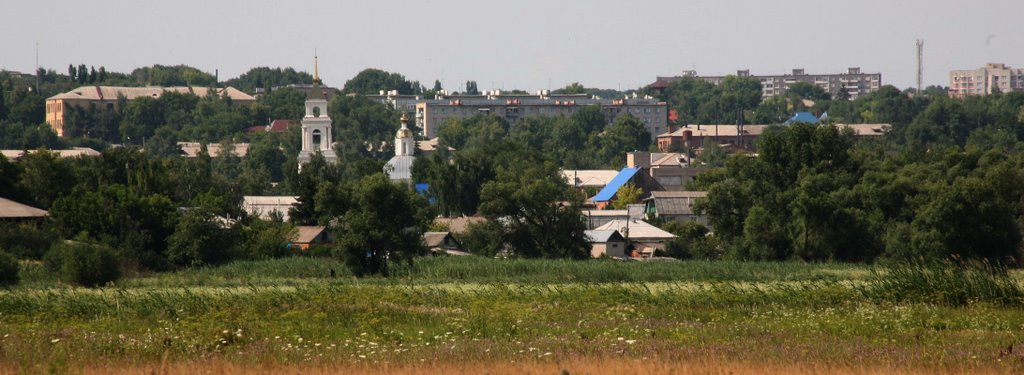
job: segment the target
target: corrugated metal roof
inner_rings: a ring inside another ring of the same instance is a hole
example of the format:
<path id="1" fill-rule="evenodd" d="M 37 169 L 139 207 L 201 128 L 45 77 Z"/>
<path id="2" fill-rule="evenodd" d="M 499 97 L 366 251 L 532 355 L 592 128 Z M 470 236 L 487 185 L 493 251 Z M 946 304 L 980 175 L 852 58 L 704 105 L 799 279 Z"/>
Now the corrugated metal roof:
<path id="1" fill-rule="evenodd" d="M 0 218 L 25 218 L 44 217 L 48 215 L 47 211 L 23 204 L 4 198 L 0 198 Z"/>
<path id="2" fill-rule="evenodd" d="M 632 179 L 641 168 L 624 168 L 593 198 L 593 202 L 604 202 L 609 201 L 614 197 L 618 190 Z"/>
<path id="3" fill-rule="evenodd" d="M 600 243 L 604 243 L 614 241 L 624 241 L 624 239 L 620 233 L 616 230 L 586 230 L 584 233 L 586 238 L 591 242 Z"/>

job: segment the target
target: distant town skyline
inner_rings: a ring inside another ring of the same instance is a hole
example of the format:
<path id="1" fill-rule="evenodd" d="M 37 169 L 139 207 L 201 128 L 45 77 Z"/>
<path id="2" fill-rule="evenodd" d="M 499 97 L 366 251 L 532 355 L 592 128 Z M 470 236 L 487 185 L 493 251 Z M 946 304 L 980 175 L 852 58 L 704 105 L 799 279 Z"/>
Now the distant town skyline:
<path id="1" fill-rule="evenodd" d="M 0 29 L 0 69 L 34 72 L 37 42 L 40 66 L 65 73 L 68 64 L 84 64 L 127 73 L 141 66 L 187 64 L 229 80 L 257 66 L 286 67 L 312 72 L 314 50 L 320 55 L 322 77 L 327 84 L 339 87 L 364 68 L 377 68 L 401 74 L 430 88 L 437 79 L 450 91 L 462 91 L 466 80 L 476 80 L 480 89 L 554 90 L 576 81 L 587 87 L 627 90 L 645 86 L 659 76 L 679 75 L 683 70 L 696 70 L 699 75 L 727 75 L 746 68 L 753 74 L 783 74 L 800 67 L 810 73 L 839 73 L 856 66 L 868 73 L 882 73 L 882 83 L 904 88 L 916 85 L 915 39 L 925 39 L 924 85 L 948 85 L 950 70 L 975 69 L 991 62 L 1024 67 L 1024 39 L 1016 26 L 1024 4 L 1013 0 L 808 1 L 804 0 L 668 1 L 518 1 L 513 3 L 463 0 L 438 2 L 360 2 L 298 1 L 285 4 L 261 0 L 146 2 L 119 0 L 94 4 L 59 0 L 42 7 L 28 0 L 0 3 L 0 13 L 8 15 Z"/>

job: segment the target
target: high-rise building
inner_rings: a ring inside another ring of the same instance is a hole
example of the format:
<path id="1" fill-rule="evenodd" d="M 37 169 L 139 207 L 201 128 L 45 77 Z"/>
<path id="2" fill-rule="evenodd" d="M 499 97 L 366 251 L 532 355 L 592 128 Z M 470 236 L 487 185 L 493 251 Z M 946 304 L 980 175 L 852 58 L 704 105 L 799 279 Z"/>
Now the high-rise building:
<path id="1" fill-rule="evenodd" d="M 850 67 L 846 73 L 830 74 L 807 74 L 804 69 L 793 69 L 791 74 L 775 75 L 751 75 L 749 70 L 738 70 L 736 76 L 753 78 L 759 80 L 762 86 L 762 97 L 766 98 L 778 95 L 784 95 L 791 84 L 798 82 L 806 82 L 820 87 L 835 97 L 844 92 L 852 99 L 868 94 L 881 88 L 881 73 L 863 73 L 859 67 Z M 668 77 L 657 77 L 655 82 L 647 86 L 657 92 L 661 93 L 673 82 L 688 77 L 699 79 L 717 85 L 723 81 L 726 76 L 700 76 L 693 70 L 685 70 L 680 76 Z"/>
<path id="2" fill-rule="evenodd" d="M 1024 91 L 1024 69 L 1013 69 L 1001 63 L 989 63 L 984 67 L 972 70 L 954 70 L 950 72 L 948 96 L 957 98 L 973 95 L 987 96 L 997 90 L 1001 92 Z"/>

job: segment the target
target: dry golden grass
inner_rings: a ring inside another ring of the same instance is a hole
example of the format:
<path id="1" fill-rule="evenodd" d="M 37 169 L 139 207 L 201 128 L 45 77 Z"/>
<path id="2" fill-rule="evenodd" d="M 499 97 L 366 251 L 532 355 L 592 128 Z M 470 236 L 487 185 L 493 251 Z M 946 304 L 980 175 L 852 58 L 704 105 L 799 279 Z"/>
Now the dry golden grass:
<path id="1" fill-rule="evenodd" d="M 88 375 L 99 374 L 187 374 L 191 375 L 210 374 L 284 374 L 307 375 L 330 374 L 407 374 L 411 375 L 430 374 L 613 374 L 621 375 L 640 374 L 848 374 L 855 375 L 878 374 L 934 374 L 939 373 L 968 374 L 992 374 L 1013 373 L 1011 368 L 972 367 L 933 369 L 920 369 L 889 366 L 865 366 L 861 367 L 818 363 L 758 363 L 730 361 L 726 359 L 660 360 L 642 360 L 626 358 L 576 358 L 567 360 L 545 360 L 489 362 L 445 362 L 439 363 L 395 364 L 340 363 L 312 365 L 290 364 L 244 364 L 221 359 L 209 359 L 176 363 L 128 364 L 91 364 L 83 368 L 64 369 L 60 372 Z M 44 368 L 34 369 L 6 368 L 0 364 L 0 373 L 12 373 L 48 371 Z"/>

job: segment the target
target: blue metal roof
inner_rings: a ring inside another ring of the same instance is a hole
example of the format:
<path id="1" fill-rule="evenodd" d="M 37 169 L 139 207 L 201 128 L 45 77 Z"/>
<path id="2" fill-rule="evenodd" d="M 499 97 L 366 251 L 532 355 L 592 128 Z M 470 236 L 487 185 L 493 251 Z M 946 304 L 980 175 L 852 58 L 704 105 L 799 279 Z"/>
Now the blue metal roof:
<path id="1" fill-rule="evenodd" d="M 809 112 L 798 112 L 791 118 L 783 124 L 788 125 L 794 123 L 804 123 L 815 124 L 819 122 L 819 120 L 813 113 Z"/>
<path id="2" fill-rule="evenodd" d="M 610 201 L 621 187 L 630 181 L 641 168 L 623 168 L 593 199 L 594 202 L 599 202 Z"/>

